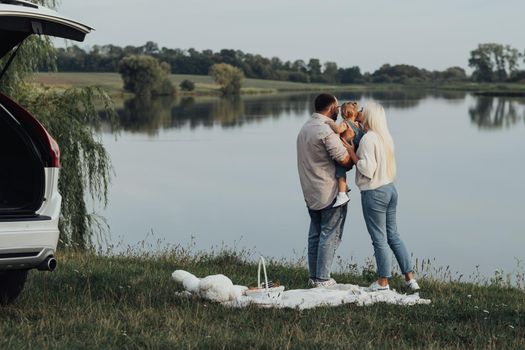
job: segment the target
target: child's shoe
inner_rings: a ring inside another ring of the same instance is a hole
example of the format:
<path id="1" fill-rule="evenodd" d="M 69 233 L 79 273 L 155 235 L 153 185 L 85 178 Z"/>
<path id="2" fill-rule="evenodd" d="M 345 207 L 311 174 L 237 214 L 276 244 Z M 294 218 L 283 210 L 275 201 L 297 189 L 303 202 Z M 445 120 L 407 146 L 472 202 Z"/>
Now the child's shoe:
<path id="1" fill-rule="evenodd" d="M 349 196 L 344 192 L 339 192 L 336 198 L 336 201 L 333 206 L 334 208 L 337 207 L 341 206 L 349 202 L 350 200 Z"/>

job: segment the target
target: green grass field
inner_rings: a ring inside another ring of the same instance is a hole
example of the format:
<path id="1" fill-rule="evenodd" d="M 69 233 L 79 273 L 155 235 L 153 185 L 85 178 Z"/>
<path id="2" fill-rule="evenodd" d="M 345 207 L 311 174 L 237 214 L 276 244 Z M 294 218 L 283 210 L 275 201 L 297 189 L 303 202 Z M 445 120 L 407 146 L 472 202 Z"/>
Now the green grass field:
<path id="1" fill-rule="evenodd" d="M 240 253 L 200 254 L 192 255 L 179 248 L 158 253 L 140 253 L 129 251 L 120 256 L 105 257 L 89 253 L 61 252 L 58 257 L 59 266 L 53 273 L 31 271 L 24 292 L 15 303 L 0 309 L 0 349 L 48 348 L 59 349 L 125 349 L 160 348 L 286 349 L 413 348 L 487 348 L 496 349 L 525 348 L 525 291 L 495 284 L 486 286 L 454 282 L 447 283 L 421 278 L 422 297 L 432 299 L 432 304 L 408 307 L 380 304 L 369 306 L 347 305 L 306 310 L 260 309 L 255 307 L 232 309 L 202 300 L 178 297 L 175 293 L 183 288 L 170 279 L 172 271 L 181 268 L 202 276 L 224 272 L 235 283 L 247 285 L 256 282 L 256 265 L 247 261 L 247 255 Z M 270 278 L 277 278 L 288 288 L 304 288 L 308 274 L 302 264 L 273 262 L 268 263 Z M 366 285 L 375 277 L 369 269 L 362 269 L 334 275 L 339 282 Z M 399 290 L 403 282 L 398 276 L 391 285 Z"/>
<path id="2" fill-rule="evenodd" d="M 525 93 L 525 83 L 475 83 L 470 83 L 443 84 L 439 88 L 443 90 L 453 90 L 468 91 L 479 92 L 512 93 Z"/>
<path id="3" fill-rule="evenodd" d="M 40 73 L 35 75 L 34 82 L 48 86 L 62 88 L 81 86 L 99 86 L 103 88 L 113 95 L 125 94 L 122 88 L 123 84 L 120 74 L 116 73 Z M 255 79 L 245 79 L 243 84 L 242 93 L 272 93 L 282 91 L 313 91 L 343 89 L 345 90 L 358 89 L 362 89 L 365 87 L 358 85 L 350 85 L 340 86 L 324 84 L 313 84 L 278 81 Z M 187 79 L 194 82 L 196 86 L 194 94 L 219 94 L 219 87 L 210 76 L 200 75 L 171 75 L 172 82 L 178 87 L 181 81 Z M 179 88 L 179 93 L 183 92 Z"/>
<path id="4" fill-rule="evenodd" d="M 437 86 L 425 85 L 412 86 L 410 85 L 388 84 L 346 85 L 336 85 L 312 83 L 301 83 L 256 79 L 245 79 L 243 84 L 242 93 L 246 94 L 303 91 L 340 91 L 387 90 L 409 88 L 447 90 L 453 90 L 492 93 L 525 93 L 525 84 L 509 83 L 468 83 L 446 84 Z M 37 73 L 34 78 L 35 83 L 58 88 L 63 88 L 85 86 L 100 86 L 115 97 L 121 97 L 131 95 L 123 90 L 123 83 L 119 73 L 66 73 Z M 211 77 L 204 75 L 171 75 L 172 82 L 178 87 L 181 81 L 187 79 L 194 82 L 196 86 L 195 91 L 190 93 L 178 90 L 178 94 L 216 95 L 220 93 L 218 85 L 214 83 Z"/>

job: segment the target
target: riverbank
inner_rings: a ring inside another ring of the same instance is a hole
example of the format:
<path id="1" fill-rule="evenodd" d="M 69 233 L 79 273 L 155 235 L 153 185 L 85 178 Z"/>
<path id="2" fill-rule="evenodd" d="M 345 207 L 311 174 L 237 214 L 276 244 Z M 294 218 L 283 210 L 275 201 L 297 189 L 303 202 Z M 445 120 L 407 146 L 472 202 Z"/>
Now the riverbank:
<path id="1" fill-rule="evenodd" d="M 83 73 L 68 72 L 64 73 L 41 73 L 35 74 L 34 80 L 36 83 L 51 87 L 60 88 L 91 86 L 100 86 L 114 97 L 122 97 L 131 96 L 133 95 L 123 90 L 123 83 L 120 74 L 116 73 Z M 360 90 L 367 89 L 362 85 L 343 85 L 339 86 L 335 85 L 310 83 L 301 83 L 256 79 L 245 79 L 243 83 L 243 87 L 241 91 L 244 94 L 263 94 L 285 92 L 317 91 L 326 90 Z M 200 96 L 221 95 L 220 88 L 213 80 L 210 76 L 202 75 L 171 75 L 170 77 L 173 83 L 177 88 L 177 94 L 184 96 Z M 195 91 L 182 91 L 178 85 L 184 80 L 189 80 L 195 83 Z"/>
<path id="2" fill-rule="evenodd" d="M 243 84 L 242 93 L 247 94 L 312 91 L 365 91 L 370 90 L 379 91 L 383 90 L 408 89 L 446 90 L 477 92 L 488 94 L 492 93 L 501 94 L 509 93 L 514 94 L 525 94 L 525 84 L 509 83 L 460 83 L 436 85 L 425 84 L 419 85 L 385 84 L 338 84 L 302 83 L 256 79 L 245 79 Z M 40 73 L 35 75 L 35 83 L 47 86 L 61 88 L 88 86 L 100 86 L 114 97 L 122 98 L 133 96 L 122 89 L 123 84 L 119 73 L 67 73 Z M 220 95 L 220 90 L 211 77 L 202 75 L 171 75 L 171 80 L 177 88 L 177 93 L 182 96 L 193 96 Z M 191 92 L 183 91 L 179 88 L 180 82 L 187 79 L 195 83 L 195 90 Z"/>
<path id="3" fill-rule="evenodd" d="M 59 266 L 54 273 L 31 271 L 24 292 L 14 304 L 3 308 L 0 314 L 0 348 L 50 348 L 59 349 L 82 348 L 441 348 L 525 348 L 525 294 L 523 290 L 501 286 L 498 281 L 486 286 L 455 282 L 447 283 L 424 278 L 420 280 L 423 289 L 421 295 L 432 300 L 432 304 L 408 307 L 380 304 L 364 307 L 353 305 L 320 308 L 302 311 L 249 308 L 245 309 L 229 309 L 217 304 L 178 297 L 175 293 L 183 288 L 170 279 L 174 269 L 185 269 L 199 276 L 222 273 L 230 277 L 234 283 L 249 285 L 255 283 L 257 267 L 245 253 L 189 254 L 182 248 L 156 253 L 142 253 L 129 251 L 125 254 L 110 257 L 86 253 L 62 252 L 58 254 Z M 268 263 L 268 275 L 290 288 L 303 288 L 308 275 L 303 263 L 273 262 Z M 366 285 L 373 280 L 374 274 L 366 268 L 360 271 L 353 269 L 333 276 L 340 282 Z M 398 290 L 402 290 L 402 280 L 397 276 L 391 285 Z"/>

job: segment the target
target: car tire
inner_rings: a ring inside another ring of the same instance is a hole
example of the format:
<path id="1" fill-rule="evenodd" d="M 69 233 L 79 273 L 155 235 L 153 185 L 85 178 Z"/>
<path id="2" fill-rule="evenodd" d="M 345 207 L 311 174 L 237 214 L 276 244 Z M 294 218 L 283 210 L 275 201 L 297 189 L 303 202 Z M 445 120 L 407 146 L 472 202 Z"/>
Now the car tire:
<path id="1" fill-rule="evenodd" d="M 27 278 L 28 270 L 12 270 L 10 271 L 0 271 L 0 305 L 5 305 L 13 302 L 23 289 L 25 282 Z"/>

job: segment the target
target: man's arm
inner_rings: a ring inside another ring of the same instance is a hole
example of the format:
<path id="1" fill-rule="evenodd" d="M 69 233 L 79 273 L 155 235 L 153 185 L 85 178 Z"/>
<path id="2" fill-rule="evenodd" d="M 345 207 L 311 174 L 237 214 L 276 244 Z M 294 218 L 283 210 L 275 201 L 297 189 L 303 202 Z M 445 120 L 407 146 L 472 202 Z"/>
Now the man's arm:
<path id="1" fill-rule="evenodd" d="M 346 153 L 348 154 L 340 161 L 337 161 L 338 163 L 346 168 L 351 169 L 353 168 L 354 163 L 351 158 L 350 154 Z"/>
<path id="2" fill-rule="evenodd" d="M 325 140 L 325 145 L 328 152 L 331 158 L 341 165 L 349 169 L 353 167 L 354 163 L 352 161 L 349 153 L 344 146 L 340 137 L 336 134 L 332 134 L 327 136 Z"/>

